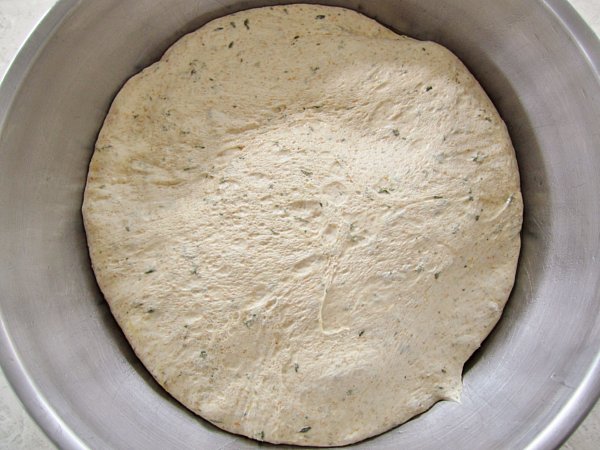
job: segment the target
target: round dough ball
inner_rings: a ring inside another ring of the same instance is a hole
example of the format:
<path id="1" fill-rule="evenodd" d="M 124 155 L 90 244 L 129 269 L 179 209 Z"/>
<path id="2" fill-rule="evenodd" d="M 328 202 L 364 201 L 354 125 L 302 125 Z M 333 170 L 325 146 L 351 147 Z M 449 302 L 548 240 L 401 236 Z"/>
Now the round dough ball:
<path id="1" fill-rule="evenodd" d="M 213 21 L 175 43 L 160 60 L 129 80 L 117 95 L 99 135 L 88 176 L 83 211 L 94 272 L 113 313 L 139 358 L 161 385 L 185 406 L 222 429 L 273 443 L 325 446 L 348 444 L 381 433 L 428 409 L 439 400 L 460 398 L 462 366 L 498 321 L 513 284 L 520 245 L 522 205 L 516 159 L 505 125 L 479 84 L 453 54 L 439 45 L 400 36 L 367 17 L 346 9 L 306 5 L 289 5 L 243 11 Z"/>

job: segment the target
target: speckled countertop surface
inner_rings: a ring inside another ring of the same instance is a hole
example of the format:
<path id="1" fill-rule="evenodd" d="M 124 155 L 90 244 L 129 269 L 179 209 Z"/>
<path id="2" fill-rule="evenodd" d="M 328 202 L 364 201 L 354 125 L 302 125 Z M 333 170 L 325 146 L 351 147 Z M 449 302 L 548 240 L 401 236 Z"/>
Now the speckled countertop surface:
<path id="1" fill-rule="evenodd" d="M 27 414 L 22 405 L 12 390 L 2 372 L 0 370 L 0 449 L 20 450 L 25 449 L 54 449 L 55 447 Z M 0 74 L 4 73 L 10 62 L 27 36 L 49 8 L 54 4 L 56 0 L 0 0 Z M 592 411 L 587 418 L 561 449 L 567 450 L 595 450 L 600 448 L 600 403 Z M 600 0 L 570 0 L 572 4 L 580 14 L 600 36 Z"/>

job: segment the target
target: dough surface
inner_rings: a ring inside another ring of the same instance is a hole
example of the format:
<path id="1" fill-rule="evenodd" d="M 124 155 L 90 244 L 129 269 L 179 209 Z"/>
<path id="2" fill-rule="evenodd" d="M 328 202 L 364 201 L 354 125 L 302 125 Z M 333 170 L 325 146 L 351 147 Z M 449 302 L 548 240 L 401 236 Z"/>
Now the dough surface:
<path id="1" fill-rule="evenodd" d="M 290 5 L 244 11 L 212 21 L 174 44 L 159 61 L 129 80 L 115 98 L 97 140 L 84 196 L 83 215 L 94 272 L 113 313 L 141 361 L 164 388 L 188 408 L 223 429 L 263 441 L 318 446 L 349 444 L 388 430 L 445 399 L 460 399 L 462 366 L 498 321 L 513 285 L 520 246 L 522 203 L 516 159 L 505 125 L 479 84 L 453 54 L 439 45 L 403 37 L 351 10 L 322 6 Z"/>

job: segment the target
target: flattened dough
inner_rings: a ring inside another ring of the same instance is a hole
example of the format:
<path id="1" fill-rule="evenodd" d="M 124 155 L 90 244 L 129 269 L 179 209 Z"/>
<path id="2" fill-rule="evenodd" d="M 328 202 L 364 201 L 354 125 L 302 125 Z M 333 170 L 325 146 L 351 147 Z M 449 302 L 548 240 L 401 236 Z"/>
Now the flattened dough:
<path id="1" fill-rule="evenodd" d="M 513 285 L 520 244 L 522 205 L 516 159 L 505 125 L 479 84 L 453 54 L 437 44 L 406 38 L 351 10 L 320 6 L 290 5 L 242 11 L 213 21 L 175 43 L 160 60 L 129 80 L 118 94 L 102 127 L 90 166 L 83 211 L 94 272 L 113 313 L 139 358 L 162 386 L 188 408 L 225 430 L 270 442 L 320 446 L 347 444 L 381 433 L 413 417 L 441 399 L 459 399 L 463 365 L 497 322 Z"/>

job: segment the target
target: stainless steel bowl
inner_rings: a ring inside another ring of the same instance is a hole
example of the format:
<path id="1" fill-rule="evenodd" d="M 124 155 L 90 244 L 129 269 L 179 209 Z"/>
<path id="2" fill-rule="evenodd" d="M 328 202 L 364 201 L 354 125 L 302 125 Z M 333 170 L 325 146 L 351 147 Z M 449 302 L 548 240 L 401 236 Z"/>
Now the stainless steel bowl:
<path id="1" fill-rule="evenodd" d="M 219 431 L 175 402 L 155 383 L 131 351 L 98 290 L 89 263 L 80 210 L 86 172 L 95 138 L 110 102 L 124 80 L 158 58 L 174 40 L 218 15 L 278 1 L 192 0 L 61 0 L 40 24 L 15 61 L 0 90 L 0 284 L 1 288 L 0 351 L 2 367 L 31 414 L 58 445 L 64 448 L 187 448 L 242 449 L 257 446 L 254 442 Z M 407 424 L 357 446 L 370 449 L 550 448 L 558 446 L 586 414 L 600 393 L 600 252 L 600 100 L 600 46 L 597 39 L 565 1 L 479 0 L 321 0 L 325 3 L 356 8 L 397 30 L 422 39 L 432 39 L 452 49 L 476 75 L 495 102 L 508 126 L 517 150 L 526 209 L 522 253 L 516 286 L 501 322 L 465 370 L 463 403 L 442 402 Z"/>

